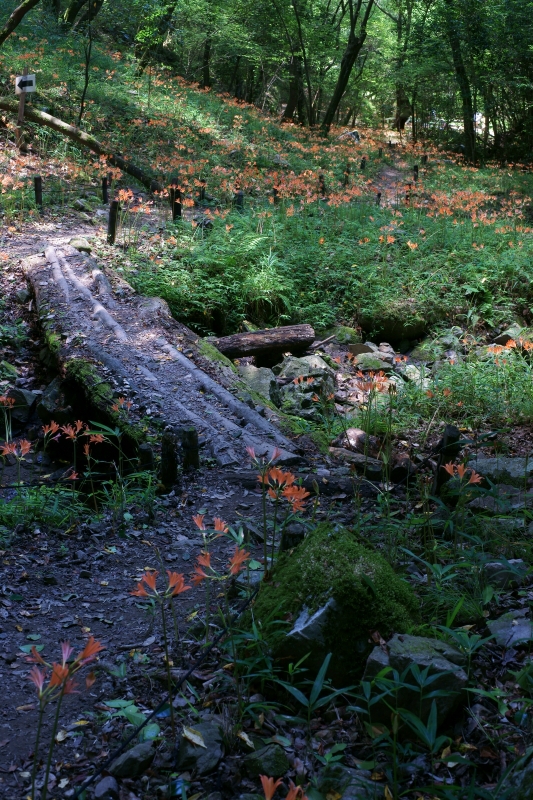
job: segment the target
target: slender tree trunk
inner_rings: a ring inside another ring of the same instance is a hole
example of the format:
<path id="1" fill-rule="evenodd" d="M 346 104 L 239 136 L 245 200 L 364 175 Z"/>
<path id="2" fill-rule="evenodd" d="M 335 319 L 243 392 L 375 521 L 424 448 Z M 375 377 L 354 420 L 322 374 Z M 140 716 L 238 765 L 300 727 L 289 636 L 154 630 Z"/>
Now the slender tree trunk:
<path id="1" fill-rule="evenodd" d="M 365 41 L 367 33 L 366 28 L 375 0 L 367 0 L 365 12 L 360 24 L 358 36 L 356 30 L 362 6 L 362 0 L 358 0 L 354 9 L 353 1 L 349 0 L 350 20 L 350 30 L 346 47 L 341 62 L 338 78 L 321 126 L 324 132 L 328 133 L 335 116 L 336 111 L 346 90 L 353 67 Z"/>
<path id="2" fill-rule="evenodd" d="M 231 93 L 234 85 L 236 91 L 237 85 L 238 74 L 241 56 L 236 56 L 234 69 L 228 88 L 228 93 Z"/>
<path id="3" fill-rule="evenodd" d="M 453 0 L 446 0 L 450 12 L 447 16 L 447 35 L 451 50 L 456 77 L 462 101 L 464 132 L 465 155 L 467 160 L 474 163 L 476 156 L 476 141 L 474 121 L 474 113 L 471 89 L 463 57 L 460 37 L 454 13 Z"/>
<path id="4" fill-rule="evenodd" d="M 202 84 L 203 88 L 207 88 L 211 87 L 210 66 L 211 49 L 212 45 L 212 41 L 209 37 L 205 40 L 203 53 L 202 74 Z"/>
<path id="5" fill-rule="evenodd" d="M 173 16 L 177 4 L 177 0 L 169 0 L 165 10 L 162 14 L 157 23 L 157 30 L 155 36 L 149 43 L 136 45 L 136 55 L 139 59 L 139 61 L 136 72 L 137 75 L 142 75 L 150 60 L 151 51 L 155 48 L 161 45 L 167 32 Z"/>
<path id="6" fill-rule="evenodd" d="M 27 13 L 38 4 L 39 0 L 25 0 L 12 13 L 3 29 L 0 30 L 0 46 L 17 27 Z"/>
<path id="7" fill-rule="evenodd" d="M 96 16 L 102 7 L 104 0 L 89 0 L 89 7 L 73 26 L 73 29 L 83 26 L 86 23 L 90 23 Z"/>
<path id="8" fill-rule="evenodd" d="M 81 10 L 90 0 L 70 0 L 69 4 L 63 15 L 63 20 L 67 25 L 72 26 Z"/>

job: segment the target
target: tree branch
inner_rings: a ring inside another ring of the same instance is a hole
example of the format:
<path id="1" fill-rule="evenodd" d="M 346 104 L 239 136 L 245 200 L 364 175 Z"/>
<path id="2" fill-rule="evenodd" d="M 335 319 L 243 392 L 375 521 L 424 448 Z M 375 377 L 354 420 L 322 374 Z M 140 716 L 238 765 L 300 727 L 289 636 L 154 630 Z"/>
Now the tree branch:
<path id="1" fill-rule="evenodd" d="M 24 17 L 31 9 L 37 5 L 40 0 L 25 0 L 12 13 L 3 29 L 0 32 L 0 46 L 16 28 Z"/>

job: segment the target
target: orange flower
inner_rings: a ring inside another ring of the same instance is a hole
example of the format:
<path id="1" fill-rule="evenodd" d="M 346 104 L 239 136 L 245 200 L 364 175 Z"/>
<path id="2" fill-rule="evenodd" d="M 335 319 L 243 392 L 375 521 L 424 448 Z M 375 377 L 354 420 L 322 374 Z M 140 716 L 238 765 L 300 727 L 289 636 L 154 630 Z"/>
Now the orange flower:
<path id="1" fill-rule="evenodd" d="M 443 396 L 446 397 L 450 396 L 452 393 L 452 391 L 450 389 L 446 388 L 443 391 Z"/>
<path id="2" fill-rule="evenodd" d="M 215 531 L 226 532 L 228 531 L 228 527 L 226 523 L 220 518 L 218 517 L 214 517 L 214 529 Z"/>
<path id="3" fill-rule="evenodd" d="M 172 590 L 171 592 L 171 596 L 175 596 L 181 593 L 190 589 L 190 586 L 185 585 L 184 576 L 183 574 L 178 574 L 178 573 L 167 570 L 168 582 L 168 590 Z"/>
<path id="4" fill-rule="evenodd" d="M 30 672 L 29 676 L 29 680 L 33 682 L 37 689 L 39 696 L 41 696 L 43 692 L 43 688 L 45 680 L 45 673 L 36 666 L 34 666 Z"/>
<path id="5" fill-rule="evenodd" d="M 426 392 L 426 396 L 431 399 L 432 398 L 434 397 L 434 393 L 430 390 L 427 390 Z"/>
<path id="6" fill-rule="evenodd" d="M 274 782 L 274 778 L 261 775 L 260 774 L 260 778 L 265 798 L 265 800 L 271 800 L 278 786 L 283 782 L 281 778 Z"/>
<path id="7" fill-rule="evenodd" d="M 42 428 L 44 434 L 47 435 L 50 433 L 55 434 L 59 429 L 59 424 L 52 420 L 49 425 L 44 425 Z"/>
<path id="8" fill-rule="evenodd" d="M 505 345 L 505 348 L 508 349 L 516 348 L 517 346 L 516 341 L 512 339 L 509 339 Z"/>
<path id="9" fill-rule="evenodd" d="M 455 473 L 454 468 L 454 466 L 452 462 L 448 463 L 442 467 L 449 475 L 453 477 Z"/>
<path id="10" fill-rule="evenodd" d="M 49 683 L 50 687 L 59 686 L 63 684 L 69 673 L 69 670 L 67 666 L 57 663 L 53 663 L 52 668 L 52 674 Z"/>
<path id="11" fill-rule="evenodd" d="M 16 454 L 16 446 L 14 442 L 6 443 L 0 447 L 0 455 L 7 456 L 11 454 L 14 455 Z"/>
<path id="12" fill-rule="evenodd" d="M 94 672 L 90 672 L 86 677 L 85 684 L 86 682 L 86 688 L 89 689 L 92 687 L 96 680 L 96 676 Z"/>
<path id="13" fill-rule="evenodd" d="M 283 491 L 283 497 L 291 504 L 293 512 L 303 510 L 306 498 L 310 497 L 310 493 L 300 486 L 287 486 Z"/>
<path id="14" fill-rule="evenodd" d="M 418 248 L 418 244 L 410 241 L 409 242 L 408 240 L 407 245 L 409 248 L 409 249 L 413 250 Z"/>
<path id="15" fill-rule="evenodd" d="M 76 438 L 76 432 L 73 427 L 72 425 L 65 425 L 60 427 L 62 431 L 66 437 L 72 439 L 70 440 L 75 440 Z"/>
<path id="16" fill-rule="evenodd" d="M 138 582 L 137 587 L 136 589 L 130 592 L 131 595 L 141 597 L 149 597 L 148 593 L 141 582 Z"/>
<path id="17" fill-rule="evenodd" d="M 14 398 L 10 398 L 4 395 L 0 397 L 0 404 L 5 406 L 8 407 L 13 407 L 15 404 L 15 400 Z"/>
<path id="18" fill-rule="evenodd" d="M 466 472 L 466 467 L 462 464 L 456 467 L 456 473 L 459 477 L 461 481 L 462 480 Z"/>
<path id="19" fill-rule="evenodd" d="M 196 588 L 204 579 L 208 579 L 210 577 L 198 566 L 196 566 L 193 574 L 191 577 L 191 581 Z"/>
<path id="20" fill-rule="evenodd" d="M 75 660 L 81 663 L 88 663 L 94 659 L 97 653 L 106 648 L 99 642 L 95 640 L 92 635 L 87 642 L 84 648 Z"/>
<path id="21" fill-rule="evenodd" d="M 91 435 L 89 441 L 92 443 L 102 443 L 104 440 L 104 436 L 101 434 L 94 434 L 96 435 Z"/>
<path id="22" fill-rule="evenodd" d="M 249 559 L 250 553 L 240 549 L 236 545 L 234 554 L 230 560 L 230 575 L 236 575 L 240 572 L 243 567 L 245 561 Z"/>
<path id="23" fill-rule="evenodd" d="M 194 522 L 200 530 L 205 530 L 206 528 L 203 522 L 204 518 L 205 515 L 197 514 L 192 517 L 192 518 Z"/>
<path id="24" fill-rule="evenodd" d="M 206 551 L 202 551 L 197 559 L 197 564 L 207 568 L 211 568 L 210 557 L 211 559 L 210 553 Z"/>
<path id="25" fill-rule="evenodd" d="M 290 787 L 289 791 L 286 796 L 286 800 L 295 800 L 299 797 L 299 800 L 308 800 L 308 798 L 304 795 L 302 787 L 297 787 L 290 779 Z"/>
<path id="26" fill-rule="evenodd" d="M 468 483 L 471 484 L 477 484 L 481 483 L 483 479 L 481 475 L 472 470 L 471 473 Z"/>
<path id="27" fill-rule="evenodd" d="M 83 447 L 84 455 L 88 458 L 90 454 L 90 446 L 87 442 Z"/>

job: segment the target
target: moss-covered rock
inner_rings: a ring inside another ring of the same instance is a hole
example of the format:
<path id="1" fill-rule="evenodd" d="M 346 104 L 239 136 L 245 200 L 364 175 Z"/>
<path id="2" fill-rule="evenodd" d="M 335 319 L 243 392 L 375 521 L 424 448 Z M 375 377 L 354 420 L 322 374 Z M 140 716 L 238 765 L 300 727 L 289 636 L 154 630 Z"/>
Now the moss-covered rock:
<path id="1" fill-rule="evenodd" d="M 281 555 L 270 583 L 263 584 L 255 605 L 255 618 L 261 622 L 289 615 L 292 629 L 280 630 L 279 626 L 265 625 L 265 635 L 277 656 L 286 663 L 297 660 L 307 653 L 312 653 L 305 665 L 311 670 L 317 670 L 328 652 L 333 652 L 329 673 L 336 683 L 355 680 L 361 674 L 365 659 L 370 649 L 369 633 L 377 629 L 384 637 L 393 632 L 406 632 L 416 619 L 418 603 L 412 590 L 392 569 L 382 556 L 361 545 L 349 531 L 323 523 L 311 532 L 295 551 Z"/>
<path id="2" fill-rule="evenodd" d="M 222 353 L 212 344 L 204 339 L 200 338 L 197 343 L 198 350 L 202 356 L 214 362 L 218 362 L 223 365 L 230 368 L 234 374 L 237 370 L 233 362 Z"/>
<path id="3" fill-rule="evenodd" d="M 341 344 L 353 344 L 363 342 L 359 331 L 351 327 L 345 326 L 338 326 L 334 331 L 336 340 Z"/>

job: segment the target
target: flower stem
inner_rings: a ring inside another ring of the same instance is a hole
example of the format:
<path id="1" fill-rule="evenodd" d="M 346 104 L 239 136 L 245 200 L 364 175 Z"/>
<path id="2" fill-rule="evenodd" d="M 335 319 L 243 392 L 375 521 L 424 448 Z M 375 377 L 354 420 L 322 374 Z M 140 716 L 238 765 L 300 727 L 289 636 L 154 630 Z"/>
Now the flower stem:
<path id="1" fill-rule="evenodd" d="M 40 740 L 40 736 L 42 727 L 42 723 L 44 712 L 45 705 L 40 701 L 39 715 L 34 751 L 34 759 L 32 773 L 32 787 L 31 796 L 32 800 L 35 800 L 35 782 L 37 769 L 38 759 L 38 755 Z"/>
<path id="2" fill-rule="evenodd" d="M 52 735 L 48 755 L 42 795 L 40 800 L 46 800 L 48 788 L 48 782 L 55 743 L 55 739 L 57 730 L 60 711 L 64 694 L 65 683 L 63 685 L 63 689 L 59 696 L 52 731 Z"/>

